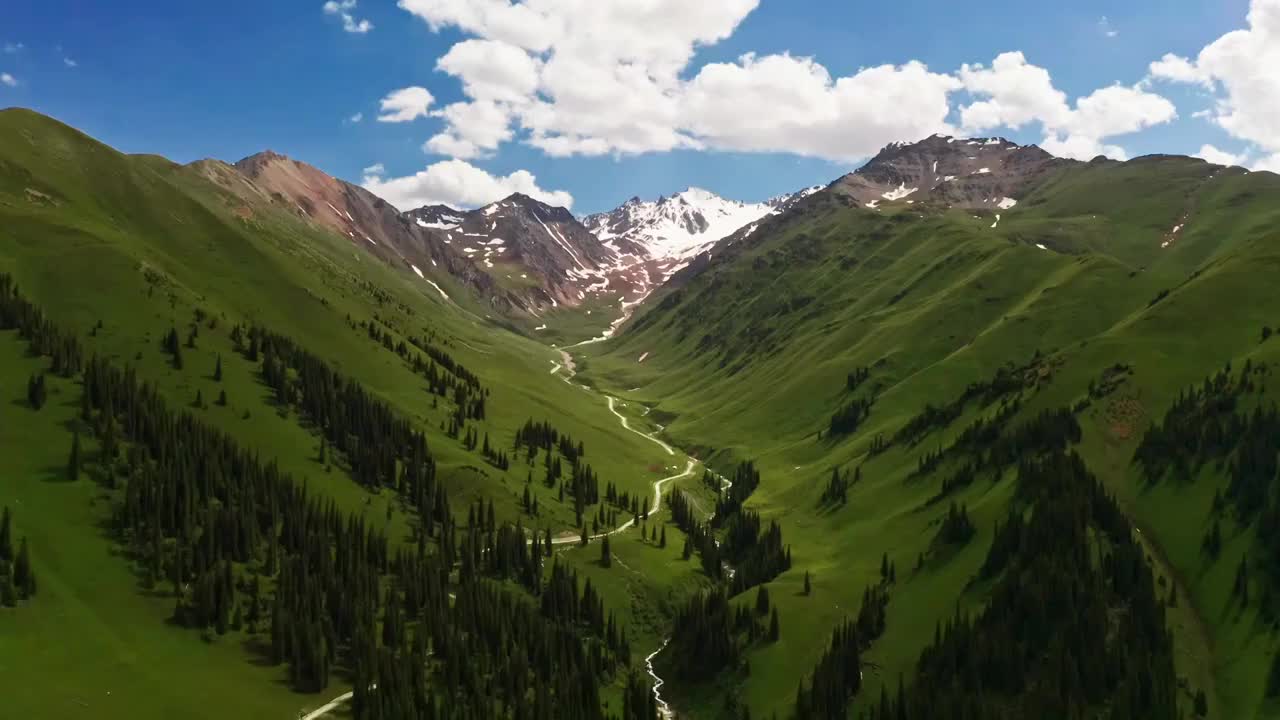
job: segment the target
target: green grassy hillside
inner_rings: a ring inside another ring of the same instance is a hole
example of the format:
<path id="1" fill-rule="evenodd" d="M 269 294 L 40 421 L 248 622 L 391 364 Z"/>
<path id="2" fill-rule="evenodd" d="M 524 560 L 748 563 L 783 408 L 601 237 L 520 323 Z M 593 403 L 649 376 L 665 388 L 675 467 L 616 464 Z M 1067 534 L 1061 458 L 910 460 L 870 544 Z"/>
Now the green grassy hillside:
<path id="1" fill-rule="evenodd" d="M 445 284 L 449 301 L 406 268 L 386 265 L 340 237 L 301 222 L 266 202 L 254 205 L 210 182 L 199 171 L 152 156 L 125 156 L 64 125 L 27 110 L 0 111 L 0 269 L 14 276 L 21 292 L 98 354 L 154 383 L 171 406 L 186 408 L 306 482 L 309 488 L 399 539 L 407 539 L 413 516 L 389 491 L 371 492 L 351 480 L 345 460 L 321 456 L 319 431 L 295 410 L 281 406 L 232 338 L 233 328 L 255 325 L 291 338 L 424 429 L 453 509 L 464 518 L 472 502 L 493 503 L 500 519 L 560 533 L 574 529 L 573 507 L 541 482 L 543 469 L 518 457 L 505 472 L 444 432 L 454 409 L 451 397 L 435 397 L 407 360 L 368 335 L 370 325 L 393 341 L 422 338 L 477 375 L 486 391 L 486 417 L 467 426 L 509 454 L 514 432 L 528 420 L 547 421 L 585 447 L 585 459 L 605 482 L 644 497 L 677 460 L 643 437 L 623 429 L 600 396 L 567 384 L 551 372 L 560 354 L 498 325 L 463 288 Z M 51 403 L 39 413 L 27 408 L 21 389 L 42 362 L 25 356 L 17 339 L 4 338 L 0 382 L 5 398 L 0 504 L 15 508 L 19 531 L 32 538 L 43 587 L 39 601 L 17 613 L 0 611 L 4 666 L 23 658 L 16 707 L 28 716 L 68 717 L 88 709 L 108 717 L 286 716 L 325 700 L 293 694 L 275 669 L 255 668 L 260 651 L 235 639 L 203 644 L 195 634 L 165 625 L 173 600 L 143 591 L 103 530 L 111 499 L 90 483 L 53 482 L 67 455 L 80 391 L 71 381 L 51 380 Z M 172 329 L 183 339 L 181 368 L 161 345 Z M 535 518 L 521 509 L 528 475 L 540 512 Z M 637 647 L 652 633 L 637 626 Z"/>
<path id="2" fill-rule="evenodd" d="M 1258 633 L 1254 608 L 1227 612 L 1230 574 L 1251 542 L 1253 528 L 1240 528 L 1220 560 L 1210 563 L 1199 551 L 1214 488 L 1224 485 L 1223 472 L 1208 472 L 1202 485 L 1145 485 L 1129 462 L 1144 430 L 1182 391 L 1229 362 L 1275 365 L 1280 346 L 1260 342 L 1263 327 L 1280 321 L 1280 298 L 1270 285 L 1280 261 L 1280 177 L 1181 158 L 1149 157 L 1126 163 L 1101 162 L 1067 167 L 996 218 L 992 213 L 897 203 L 868 211 L 824 197 L 718 252 L 702 272 L 688 271 L 639 312 L 615 341 L 581 349 L 590 380 L 650 406 L 671 442 L 705 450 L 718 467 L 748 456 L 763 466 L 765 480 L 749 504 L 779 523 L 796 556 L 793 568 L 769 585 L 784 620 L 783 641 L 750 655 L 751 677 L 741 689 L 756 716 L 790 711 L 798 683 L 817 663 L 821 637 L 858 608 L 863 589 L 878 582 L 883 552 L 908 569 L 924 554 L 923 568 L 900 574 L 888 608 L 887 630 L 868 653 L 878 666 L 865 697 L 875 701 L 881 681 L 892 691 L 901 673 L 910 683 L 921 648 L 932 638 L 935 622 L 985 603 L 983 586 L 970 584 L 1011 498 L 1008 482 L 976 482 L 949 497 L 968 505 L 979 539 L 950 555 L 930 550 L 945 504 L 929 504 L 955 462 L 921 477 L 914 473 L 923 454 L 947 447 L 975 418 L 993 413 L 969 403 L 957 418 L 911 445 L 897 442 L 881 455 L 870 454 L 877 434 L 889 439 L 928 404 L 943 406 L 1003 365 L 1019 366 L 1036 379 L 1021 391 L 1020 421 L 1050 407 L 1076 407 L 1085 434 L 1079 450 L 1147 535 L 1157 578 L 1177 584 L 1189 602 L 1170 610 L 1188 713 L 1193 690 L 1207 690 L 1211 718 L 1270 716 L 1262 685 L 1277 643 L 1272 632 Z M 854 397 L 875 397 L 873 407 L 855 433 L 833 436 L 827 432 L 831 415 Z M 860 468 L 862 476 L 841 508 L 818 507 L 832 468 Z M 1109 393 L 1077 406 L 1118 362 L 1133 368 Z M 847 374 L 869 368 L 869 378 L 854 392 L 847 390 Z M 815 575 L 813 596 L 797 594 L 805 570 Z"/>
<path id="3" fill-rule="evenodd" d="M 577 534 L 573 500 L 544 479 L 549 452 L 530 462 L 512 441 L 529 419 L 580 442 L 602 492 L 627 498 L 589 505 L 582 524 L 591 524 L 601 507 L 616 515 L 600 531 L 632 519 L 636 526 L 610 537 L 610 562 L 602 561 L 602 542 L 562 542 L 549 553 L 540 582 L 561 562 L 587 581 L 627 631 L 632 671 L 680 627 L 700 633 L 674 639 L 653 661 L 682 719 L 741 720 L 743 705 L 752 716 L 790 718 L 802 683 L 813 683 L 834 631 L 857 618 L 860 689 L 851 716 L 879 706 L 881 694 L 894 695 L 900 682 L 917 704 L 948 697 L 938 665 L 941 626 L 1007 636 L 1013 610 L 1035 605 L 1028 577 L 1059 569 L 1084 583 L 1113 643 L 1145 636 L 1122 623 L 1132 609 L 1158 607 L 1171 631 L 1177 706 L 1191 718 L 1203 692 L 1205 717 L 1278 717 L 1276 607 L 1271 602 L 1276 544 L 1266 414 L 1280 343 L 1280 298 L 1271 287 L 1280 262 L 1280 177 L 1171 157 L 1065 165 L 998 215 L 925 203 L 882 203 L 877 211 L 823 191 L 682 272 L 638 309 L 612 341 L 572 346 L 577 376 L 552 344 L 569 345 L 600 333 L 617 309 L 603 303 L 549 318 L 547 331 L 512 332 L 461 285 L 439 278 L 447 297 L 406 267 L 387 265 L 348 240 L 279 210 L 265 194 L 231 193 L 199 167 L 124 155 L 48 118 L 23 110 L 0 111 L 0 272 L 14 278 L 22 295 L 111 367 L 131 367 L 170 406 L 303 483 L 347 520 L 386 534 L 394 549 L 418 550 L 420 563 L 456 550 L 436 536 L 426 541 L 423 515 L 407 500 L 404 446 L 375 461 L 332 450 L 332 425 L 302 411 L 339 385 L 362 388 L 377 406 L 424 434 L 466 554 L 440 571 L 451 592 L 483 606 L 472 581 L 477 565 L 512 597 L 544 604 L 512 575 L 490 565 L 497 553 L 482 510 L 492 506 L 499 526 L 514 523 L 554 535 Z M 284 666 L 267 663 L 267 631 L 223 634 L 178 627 L 173 592 L 149 581 L 135 538 L 120 537 L 129 484 L 115 484 L 100 441 L 110 413 L 81 399 L 89 396 L 80 374 L 59 372 L 12 330 L 0 332 L 0 505 L 12 511 L 14 540 L 27 537 L 40 592 L 16 607 L 0 607 L 0 670 L 16 684 L 7 700 L 17 714 L 31 717 L 291 717 L 357 684 L 352 658 L 340 656 L 324 694 L 301 694 Z M 1080 531 L 1038 554 L 1012 552 L 1014 571 L 991 571 L 997 529 L 1018 517 Z M 729 601 L 738 617 L 717 627 L 689 602 L 701 593 L 748 585 Z M 692 458 L 743 483 L 739 462 L 754 459 L 760 486 L 719 493 Z M 628 684 L 626 671 L 608 674 L 600 695 L 615 715 L 646 688 Z M 689 644 L 729 636 L 731 667 L 690 681 L 712 647 Z M 321 384 L 280 342 L 259 357 L 258 339 L 279 336 L 339 377 Z M 777 638 L 764 637 L 757 588 L 743 577 L 766 578 L 770 607 L 778 611 Z M 1147 475 L 1138 449 L 1183 458 L 1158 478 Z M 1071 718 L 1122 713 L 1115 697 L 1100 693 Z M 435 393 L 414 360 L 431 353 L 450 391 Z M 650 518 L 654 482 L 690 467 Z M 1123 522 L 1090 492 L 1090 471 L 1124 511 Z M 1017 713 L 1044 701 L 1030 691 L 995 701 Z M 67 478 L 72 437 L 78 434 L 86 471 Z M 252 555 L 234 563 L 238 577 L 257 576 L 266 560 Z M 43 375 L 44 407 L 33 406 L 26 385 Z M 394 645 L 394 623 L 379 615 L 383 649 Z M 1232 428 L 1235 444 L 1188 428 Z M 460 407 L 483 398 L 484 417 L 462 417 Z M 874 597 L 886 596 L 883 631 L 875 627 Z M 507 467 L 477 447 L 483 438 L 511 461 Z M 1112 645 L 1109 650 L 1165 656 L 1156 648 Z M 384 568 L 375 591 L 405 580 Z M 982 618 L 993 597 L 1011 615 Z M 1118 572 L 1115 558 L 1135 558 L 1141 570 Z M 1077 471 L 1064 451 L 1079 452 L 1089 472 Z M 486 648 L 476 664 L 514 654 Z M 962 507 L 973 531 L 957 524 L 951 506 Z M 432 676 L 440 688 L 457 682 L 456 672 Z M 1187 387 L 1218 388 L 1189 403 Z M 1220 385 L 1200 385 L 1230 363 Z M 767 523 L 778 522 L 786 559 Z M 505 549 L 512 556 L 528 546 L 519 538 Z M 371 466 L 379 483 L 356 482 Z"/>

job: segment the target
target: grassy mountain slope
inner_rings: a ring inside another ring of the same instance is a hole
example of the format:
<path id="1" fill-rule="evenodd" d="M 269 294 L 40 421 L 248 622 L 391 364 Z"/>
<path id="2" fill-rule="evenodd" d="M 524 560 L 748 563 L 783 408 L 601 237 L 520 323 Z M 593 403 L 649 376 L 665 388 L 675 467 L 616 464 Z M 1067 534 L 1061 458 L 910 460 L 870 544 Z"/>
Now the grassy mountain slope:
<path id="1" fill-rule="evenodd" d="M 473 500 L 493 501 L 500 519 L 516 520 L 528 471 L 542 514 L 523 523 L 562 532 L 574 526 L 573 508 L 540 482 L 542 469 L 516 461 L 504 472 L 441 431 L 453 410 L 450 398 L 435 398 L 405 360 L 368 336 L 363 322 L 396 339 L 425 338 L 477 374 L 488 391 L 486 419 L 470 426 L 508 452 L 514 431 L 529 419 L 546 420 L 585 445 L 587 459 L 605 482 L 644 497 L 677 460 L 644 438 L 622 429 L 600 396 L 571 387 L 550 373 L 559 353 L 502 328 L 461 288 L 445 284 L 450 300 L 412 273 L 376 260 L 343 239 L 211 182 L 200 167 L 180 166 L 154 156 L 126 156 L 48 118 L 24 110 L 6 110 L 0 121 L 0 270 L 14 274 L 23 293 L 86 342 L 89 350 L 134 367 L 176 407 L 185 406 L 333 499 L 399 538 L 407 536 L 408 513 L 389 492 L 371 493 L 351 481 L 341 460 L 318 461 L 319 436 L 301 417 L 280 407 L 230 339 L 233 326 L 256 324 L 288 336 L 370 390 L 426 431 L 455 512 L 464 514 Z M 39 413 L 27 407 L 21 389 L 41 361 L 22 356 L 17 340 L 4 337 L 0 379 L 7 409 L 0 421 L 5 451 L 0 503 L 15 508 L 19 530 L 33 539 L 44 593 L 20 614 L 0 613 L 0 631 L 8 657 L 24 657 L 18 706 L 34 717 L 50 712 L 50 695 L 68 696 L 64 716 L 84 711 L 76 687 L 95 713 L 113 716 L 286 716 L 315 700 L 292 694 L 276 669 L 255 669 L 256 648 L 230 640 L 203 646 L 194 634 L 164 624 L 173 601 L 144 594 L 123 558 L 109 557 L 112 547 L 101 526 L 110 506 L 90 483 L 57 483 L 70 443 L 78 393 L 73 383 L 51 379 L 51 402 Z M 160 344 L 172 328 L 185 340 L 194 324 L 199 332 L 178 369 Z M 212 379 L 220 356 L 224 379 Z M 635 628 L 639 648 L 648 632 Z M 225 390 L 227 406 L 215 401 Z"/>
<path id="2" fill-rule="evenodd" d="M 713 463 L 727 467 L 733 458 L 756 457 L 766 477 L 750 504 L 779 523 L 796 556 L 793 568 L 770 585 L 783 619 L 782 642 L 750 656 L 751 678 L 743 690 L 755 716 L 789 710 L 798 682 L 818 662 L 819 642 L 841 618 L 856 612 L 864 588 L 878 582 L 882 552 L 897 562 L 900 576 L 889 603 L 887 632 L 873 645 L 870 700 L 904 673 L 909 683 L 916 657 L 940 619 L 984 602 L 983 586 L 970 584 L 1009 500 L 1009 483 L 978 482 L 947 497 L 967 504 L 979 531 L 976 540 L 954 554 L 932 545 L 947 503 L 929 504 L 954 464 L 922 477 L 911 477 L 923 453 L 946 447 L 973 419 L 993 412 L 969 403 L 959 417 L 912 446 L 898 442 L 882 455 L 869 455 L 873 437 L 890 437 L 928 404 L 943 406 L 1005 364 L 1025 367 L 1035 381 L 1024 388 L 1019 421 L 1046 409 L 1076 405 L 1116 362 L 1132 366 L 1133 374 L 1079 412 L 1085 457 L 1149 536 L 1157 575 L 1180 586 L 1192 601 L 1169 611 L 1177 637 L 1178 671 L 1191 690 L 1206 689 L 1212 718 L 1272 715 L 1261 689 L 1277 638 L 1257 631 L 1256 611 L 1231 607 L 1229 575 L 1250 543 L 1252 528 L 1240 529 L 1219 561 L 1211 562 L 1198 552 L 1221 471 L 1192 487 L 1143 485 L 1129 464 L 1138 438 L 1182 390 L 1230 361 L 1275 364 L 1280 345 L 1259 342 L 1261 329 L 1280 320 L 1280 298 L 1270 286 L 1280 258 L 1280 177 L 1180 158 L 1148 157 L 1122 164 L 1102 161 L 1063 168 L 999 215 L 898 202 L 868 211 L 821 192 L 800 210 L 774 220 L 687 271 L 646 306 L 615 341 L 582 349 L 590 379 L 651 406 L 667 437 L 686 448 L 706 448 Z M 830 415 L 853 397 L 876 397 L 869 417 L 849 436 L 830 437 L 826 432 Z M 821 509 L 818 501 L 832 469 L 860 466 L 863 475 L 843 508 Z M 850 394 L 845 376 L 859 366 L 871 369 L 868 382 Z M 812 598 L 797 593 L 806 569 L 817 577 Z"/>

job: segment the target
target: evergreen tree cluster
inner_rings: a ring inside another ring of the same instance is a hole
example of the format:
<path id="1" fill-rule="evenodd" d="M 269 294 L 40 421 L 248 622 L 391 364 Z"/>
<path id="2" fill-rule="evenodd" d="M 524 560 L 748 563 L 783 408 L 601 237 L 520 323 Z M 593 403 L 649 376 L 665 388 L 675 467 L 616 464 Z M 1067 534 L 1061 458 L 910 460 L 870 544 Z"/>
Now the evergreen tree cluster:
<path id="1" fill-rule="evenodd" d="M 325 689 L 335 668 L 344 668 L 355 681 L 355 718 L 604 720 L 599 688 L 630 663 L 625 635 L 592 589 L 565 594 L 563 587 L 576 578 L 549 580 L 551 600 L 536 605 L 485 576 L 515 577 L 544 595 L 533 558 L 549 553 L 550 543 L 526 542 L 524 530 L 476 519 L 460 537 L 421 436 L 355 383 L 344 380 L 289 342 L 260 329 L 251 333 L 249 355 L 260 357 L 273 386 L 324 429 L 329 443 L 358 459 L 352 465 L 373 472 L 378 483 L 395 485 L 422 515 L 416 545 L 395 549 L 359 516 L 340 512 L 334 502 L 313 496 L 287 473 L 190 414 L 171 410 L 153 386 L 95 356 L 83 367 L 84 417 L 104 449 L 103 460 L 124 456 L 105 471 L 126 480 L 112 513 L 110 527 L 151 586 L 169 580 L 175 603 L 174 620 L 212 637 L 230 632 L 269 633 L 268 659 L 286 665 L 294 688 L 313 692 Z M 0 276 L 0 322 L 30 338 L 63 338 Z M 29 552 L 19 548 L 12 573 L 34 591 L 34 576 L 17 572 Z M 81 351 L 73 340 L 43 346 L 79 359 Z M 629 717 L 657 720 L 652 704 L 631 708 Z M 453 567 L 460 567 L 458 581 L 450 585 Z"/>
<path id="2" fill-rule="evenodd" d="M 768 582 L 792 566 L 790 549 L 783 542 L 780 527 L 772 520 L 766 528 L 757 512 L 743 509 L 742 505 L 761 479 L 752 462 L 743 462 L 735 469 L 733 485 L 718 499 L 716 514 L 706 523 L 699 521 L 692 505 L 682 492 L 673 493 L 668 503 L 675 523 L 686 535 L 683 557 L 688 560 L 695 551 L 699 554 L 704 572 L 712 579 L 721 580 L 726 576 L 726 567 L 734 568 L 729 581 L 730 595 L 735 595 L 759 584 Z M 703 480 L 714 480 L 709 473 Z M 717 537 L 718 530 L 723 537 Z"/>
<path id="3" fill-rule="evenodd" d="M 892 444 L 904 444 L 908 446 L 914 446 L 933 431 L 944 429 L 963 414 L 964 408 L 964 403 L 957 401 L 941 406 L 936 406 L 928 402 L 921 411 L 907 421 L 905 425 L 893 434 Z"/>
<path id="4" fill-rule="evenodd" d="M 261 373 L 264 383 L 275 392 L 277 401 L 286 406 L 293 406 L 319 429 L 332 450 L 344 453 L 353 478 L 367 488 L 394 487 L 411 496 L 416 488 L 406 486 L 402 479 L 420 480 L 434 486 L 436 468 L 425 435 L 395 413 L 390 406 L 353 380 L 338 373 L 327 363 L 287 338 L 257 326 L 249 330 L 249 359 L 261 354 Z"/>
<path id="5" fill-rule="evenodd" d="M 83 348 L 74 335 L 54 325 L 43 312 L 21 295 L 12 276 L 7 273 L 0 273 L 0 329 L 11 330 L 16 329 L 23 340 L 27 341 L 33 354 L 51 358 L 51 372 L 60 377 L 68 378 L 80 372 L 83 361 Z M 40 387 L 39 405 L 44 405 L 44 378 L 35 378 Z M 36 402 L 31 405 L 38 408 Z"/>
<path id="6" fill-rule="evenodd" d="M 425 376 L 433 393 L 445 397 L 460 382 L 471 391 L 483 395 L 488 394 L 477 375 L 468 369 L 446 352 L 426 339 L 410 336 L 405 340 L 397 340 L 390 329 L 384 329 L 376 319 L 359 323 L 367 332 L 369 339 L 394 352 L 402 358 L 411 363 L 415 371 Z M 425 353 L 426 357 L 412 351 L 410 347 Z"/>
<path id="7" fill-rule="evenodd" d="M 1020 407 L 1020 402 L 1004 404 L 993 418 L 979 418 L 947 448 L 923 455 L 917 470 L 918 475 L 930 474 L 948 458 L 966 459 L 973 475 L 987 470 L 997 478 L 1025 457 L 1063 450 L 1081 439 L 1082 430 L 1073 412 L 1067 408 L 1045 410 L 1008 431 L 1007 426 Z M 960 488 L 970 480 L 962 475 L 953 480 L 953 485 Z"/>
<path id="8" fill-rule="evenodd" d="M 13 542 L 13 524 L 10 509 L 6 506 L 0 513 L 0 607 L 13 607 L 20 601 L 29 601 L 36 595 L 37 589 L 36 575 L 31 563 L 28 541 L 25 537 L 21 538 L 16 553 Z"/>
<path id="9" fill-rule="evenodd" d="M 1032 717 L 1172 720 L 1179 717 L 1176 702 L 1178 690 L 1164 605 L 1142 548 L 1122 511 L 1076 453 L 1054 450 L 1043 456 L 1024 459 L 1019 465 L 1014 505 L 1007 520 L 998 526 L 980 576 L 994 582 L 988 606 L 975 618 L 960 613 L 936 627 L 933 641 L 919 654 L 914 685 L 906 689 L 900 679 L 895 697 L 883 689 L 878 702 L 868 701 L 859 717 L 869 720 L 1011 720 Z M 794 712 L 795 720 L 845 718 L 848 703 L 861 689 L 859 655 L 882 628 L 888 584 L 867 588 L 858 617 L 837 629 L 831 646 L 810 678 L 799 685 Z M 959 525 L 966 512 L 952 505 L 946 524 Z M 882 564 L 882 578 L 893 577 L 887 555 Z M 1274 674 L 1280 689 L 1280 661 Z"/>
<path id="10" fill-rule="evenodd" d="M 1217 461 L 1227 465 L 1229 481 L 1226 496 L 1242 519 L 1248 520 L 1273 507 L 1270 501 L 1277 474 L 1277 452 L 1280 448 L 1280 414 L 1274 403 L 1266 405 L 1259 401 L 1246 403 L 1247 396 L 1258 391 L 1265 367 L 1247 362 L 1238 374 L 1233 374 L 1229 366 L 1202 383 L 1181 393 L 1160 422 L 1149 427 L 1135 452 L 1134 461 L 1148 482 L 1154 483 L 1171 476 L 1174 481 L 1189 482 L 1206 463 Z"/>
<path id="11" fill-rule="evenodd" d="M 841 506 L 847 503 L 848 487 L 861 481 L 861 468 L 859 464 L 852 472 L 846 471 L 842 473 L 838 467 L 832 469 L 832 474 L 820 497 L 819 507 L 827 507 L 837 505 Z"/>
<path id="12" fill-rule="evenodd" d="M 635 672 L 628 675 L 627 683 L 623 696 L 622 716 L 616 720 L 655 720 L 660 716 L 652 684 Z"/>
<path id="13" fill-rule="evenodd" d="M 486 460 L 499 469 L 506 470 L 510 468 L 510 461 L 506 453 L 490 443 L 489 435 L 487 431 L 484 435 L 482 453 Z M 474 449 L 474 430 L 473 432 L 471 449 Z"/>
<path id="14" fill-rule="evenodd" d="M 945 477 L 937 493 L 929 499 L 928 504 L 937 503 L 949 495 L 971 485 L 976 480 L 979 470 L 975 463 L 969 462 L 960 466 L 950 475 Z"/>
<path id="15" fill-rule="evenodd" d="M 562 433 L 546 421 L 536 422 L 529 418 L 523 426 L 516 431 L 512 449 L 518 453 L 522 448 L 527 451 L 529 463 L 535 459 L 538 449 L 550 453 L 553 448 L 558 449 L 562 457 L 573 463 L 586 454 L 582 441 L 575 443 L 567 433 Z"/>
<path id="16" fill-rule="evenodd" d="M 1104 398 L 1110 395 L 1124 383 L 1134 372 L 1133 367 L 1125 363 L 1116 363 L 1103 371 L 1098 379 L 1089 381 L 1088 394 L 1090 400 L 1094 400 Z"/>
<path id="17" fill-rule="evenodd" d="M 675 523 L 685 534 L 685 544 L 681 554 L 684 559 L 689 560 L 696 550 L 699 555 L 704 573 L 715 581 L 723 579 L 725 572 L 718 541 L 710 524 L 701 522 L 696 516 L 694 508 L 684 493 L 676 490 L 671 496 L 668 502 Z"/>
<path id="18" fill-rule="evenodd" d="M 1177 685 L 1163 599 L 1159 595 L 1143 549 L 1133 538 L 1133 529 L 1113 499 L 1074 453 L 1054 452 L 1043 458 L 1026 460 L 1018 469 L 1018 506 L 996 532 L 981 576 L 996 579 L 987 608 L 975 618 L 959 613 L 935 630 L 934 640 L 920 655 L 915 683 L 906 694 L 868 714 L 874 720 L 894 718 L 951 718 L 1098 717 L 1103 710 L 1112 718 L 1168 720 L 1179 717 L 1176 706 Z"/>
<path id="19" fill-rule="evenodd" d="M 831 417 L 828 430 L 829 436 L 844 435 L 856 432 L 859 427 L 870 415 L 874 400 L 869 398 L 856 398 L 841 406 Z"/>
<path id="20" fill-rule="evenodd" d="M 986 408 L 998 401 L 1007 400 L 1012 396 L 1017 396 L 1040 380 L 1040 374 L 1035 370 L 1042 360 L 1038 352 L 1027 364 L 1015 367 L 1011 363 L 1001 367 L 989 379 L 971 383 L 953 400 L 941 406 L 936 406 L 930 403 L 894 434 L 891 443 L 914 446 L 935 430 L 944 429 L 961 416 L 970 402 L 976 402 L 980 408 Z M 1011 402 L 1018 403 L 1018 398 L 1014 397 Z"/>
<path id="21" fill-rule="evenodd" d="M 865 366 L 860 366 L 847 375 L 846 392 L 854 392 L 870 377 L 870 369 Z"/>
<path id="22" fill-rule="evenodd" d="M 864 646 L 855 623 L 846 620 L 833 631 L 831 642 L 809 678 L 802 680 L 797 690 L 794 712 L 794 720 L 833 720 L 845 718 L 847 703 L 861 690 L 862 680 L 861 652 Z"/>
<path id="23" fill-rule="evenodd" d="M 454 439 L 464 435 L 464 445 L 473 452 L 479 444 L 474 430 L 465 428 L 468 421 L 485 419 L 489 390 L 482 385 L 479 377 L 437 346 L 416 336 L 410 336 L 407 341 L 397 340 L 391 331 L 382 327 L 376 320 L 360 321 L 357 327 L 365 328 L 370 340 L 397 354 L 417 374 L 423 376 L 431 393 L 442 398 L 451 398 L 454 405 L 447 434 Z M 486 451 L 484 457 L 505 470 L 506 459 L 498 456 L 495 448 L 493 453 Z"/>
<path id="24" fill-rule="evenodd" d="M 963 545 L 969 542 L 976 533 L 976 529 L 969 517 L 966 505 L 958 505 L 953 501 L 950 505 L 947 515 L 942 522 L 937 535 L 937 540 L 942 543 L 950 545 Z"/>
<path id="25" fill-rule="evenodd" d="M 419 349 L 426 353 L 427 357 L 459 380 L 475 390 L 483 390 L 482 385 L 478 375 L 467 368 L 438 346 L 433 344 L 429 340 L 411 335 L 408 339 L 410 345 Z"/>
<path id="26" fill-rule="evenodd" d="M 947 460 L 955 460 L 961 463 L 951 476 L 945 478 L 939 490 L 928 502 L 936 503 L 952 493 L 969 485 L 982 473 L 989 473 L 993 479 L 998 479 L 1011 467 L 1015 467 L 1020 460 L 1064 450 L 1081 439 L 1082 430 L 1073 412 L 1066 408 L 1045 410 L 1011 429 L 1007 429 L 1021 403 L 1003 403 L 998 413 L 991 418 L 979 418 L 947 448 L 927 452 L 920 457 L 912 478 L 935 473 Z"/>
<path id="27" fill-rule="evenodd" d="M 163 350 L 170 355 L 172 365 L 175 369 L 180 370 L 184 368 L 182 353 L 182 346 L 176 328 L 171 328 L 162 341 Z"/>
<path id="28" fill-rule="evenodd" d="M 1262 384 L 1269 372 L 1266 366 L 1247 361 L 1237 373 L 1228 365 L 1196 386 L 1181 392 L 1162 420 L 1150 426 L 1135 451 L 1134 462 L 1148 482 L 1192 482 L 1207 464 L 1224 470 L 1228 480 L 1225 489 L 1216 491 L 1212 507 L 1213 521 L 1201 544 L 1207 556 L 1217 560 L 1223 544 L 1220 515 L 1229 510 L 1241 525 L 1256 525 L 1258 548 L 1247 555 L 1237 572 L 1232 596 L 1245 605 L 1249 604 L 1250 563 L 1260 565 L 1262 572 L 1254 574 L 1263 586 L 1256 598 L 1264 619 L 1273 623 L 1280 614 L 1273 598 L 1280 578 L 1280 411 L 1274 402 L 1264 401 Z"/>
<path id="29" fill-rule="evenodd" d="M 746 649 L 755 643 L 766 639 L 776 641 L 778 634 L 776 607 L 771 610 L 771 627 L 766 627 L 758 601 L 754 608 L 746 603 L 733 604 L 722 587 L 689 597 L 677 610 L 674 620 L 670 650 L 667 654 L 677 675 L 695 682 L 710 680 L 725 670 L 738 669 L 742 666 Z"/>
<path id="30" fill-rule="evenodd" d="M 582 526 L 584 515 L 590 505 L 595 505 L 601 502 L 599 478 L 591 466 L 581 461 L 585 456 L 585 448 L 582 442 L 576 442 L 566 433 L 559 432 L 548 421 L 536 422 L 531 419 L 516 431 L 513 440 L 513 453 L 517 455 L 524 451 L 527 463 L 532 466 L 541 455 L 544 472 L 544 485 L 550 489 L 560 484 L 560 500 L 564 502 L 566 495 L 572 499 L 577 525 Z M 611 483 L 606 489 L 605 499 L 625 509 L 630 509 L 638 515 L 639 509 L 638 498 L 621 497 Z M 597 526 L 609 524 L 602 507 L 595 521 Z M 570 468 L 568 481 L 563 480 L 563 461 L 568 461 Z M 629 501 L 634 507 L 628 508 L 625 501 Z"/>
<path id="31" fill-rule="evenodd" d="M 723 539 L 718 548 L 718 553 L 704 546 L 702 550 L 704 559 L 709 552 L 724 559 L 734 570 L 729 585 L 731 595 L 735 595 L 759 584 L 768 582 L 791 567 L 790 548 L 783 545 L 781 527 L 773 520 L 765 528 L 758 513 L 750 510 L 742 510 L 728 517 L 723 529 Z"/>
<path id="32" fill-rule="evenodd" d="M 760 474 L 751 460 L 739 463 L 735 468 L 730 485 L 727 491 L 722 493 L 717 502 L 712 522 L 718 526 L 739 510 L 747 499 L 760 484 Z M 708 473 L 708 481 L 713 481 Z"/>
<path id="33" fill-rule="evenodd" d="M 855 622 L 859 636 L 865 647 L 883 634 L 887 623 L 887 608 L 889 600 L 888 587 L 888 579 L 877 585 L 872 585 L 865 588 L 860 608 Z"/>

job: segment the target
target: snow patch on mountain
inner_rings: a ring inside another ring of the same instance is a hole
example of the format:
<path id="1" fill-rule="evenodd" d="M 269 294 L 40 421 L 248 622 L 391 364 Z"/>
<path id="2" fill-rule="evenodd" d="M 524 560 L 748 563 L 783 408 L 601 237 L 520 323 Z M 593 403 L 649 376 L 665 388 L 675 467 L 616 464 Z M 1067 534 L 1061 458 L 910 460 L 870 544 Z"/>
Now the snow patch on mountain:
<path id="1" fill-rule="evenodd" d="M 898 188 L 885 192 L 880 196 L 886 200 L 893 201 L 903 199 L 916 192 L 919 188 L 907 188 L 903 182 Z"/>
<path id="2" fill-rule="evenodd" d="M 606 243 L 620 238 L 636 243 L 646 251 L 650 260 L 687 260 L 706 250 L 716 242 L 773 213 L 786 201 L 816 192 L 821 187 L 812 187 L 795 194 L 760 203 L 747 203 L 726 199 L 701 188 L 691 188 L 671 196 L 648 202 L 634 197 L 613 211 L 589 216 L 583 222 L 601 241 Z"/>

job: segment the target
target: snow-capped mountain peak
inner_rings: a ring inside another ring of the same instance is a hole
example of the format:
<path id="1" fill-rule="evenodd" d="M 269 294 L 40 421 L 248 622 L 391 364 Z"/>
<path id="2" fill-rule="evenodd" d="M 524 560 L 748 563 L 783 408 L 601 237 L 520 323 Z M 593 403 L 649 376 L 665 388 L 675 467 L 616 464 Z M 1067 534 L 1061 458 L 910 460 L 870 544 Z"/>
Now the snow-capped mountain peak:
<path id="1" fill-rule="evenodd" d="M 649 201 L 632 198 L 613 211 L 588 216 L 583 222 L 600 240 L 607 242 L 617 239 L 628 240 L 642 248 L 651 260 L 686 260 L 705 250 L 719 240 L 777 210 L 791 195 L 760 203 L 746 203 L 725 199 L 703 188 L 691 187 L 676 194 Z"/>

